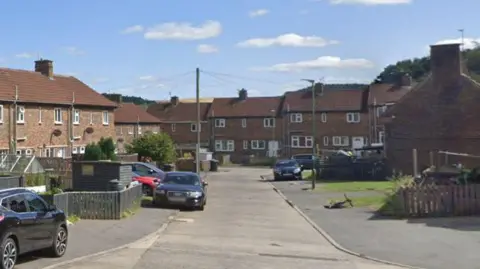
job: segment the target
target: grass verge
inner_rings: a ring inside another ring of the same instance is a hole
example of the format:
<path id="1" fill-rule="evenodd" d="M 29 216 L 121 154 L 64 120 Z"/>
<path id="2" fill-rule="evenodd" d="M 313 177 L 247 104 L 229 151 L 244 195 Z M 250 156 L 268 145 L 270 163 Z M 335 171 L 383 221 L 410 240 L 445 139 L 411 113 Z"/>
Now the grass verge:
<path id="1" fill-rule="evenodd" d="M 305 180 L 311 180 L 313 179 L 315 174 L 314 170 L 306 170 L 302 171 L 302 179 Z"/>
<path id="2" fill-rule="evenodd" d="M 80 219 L 81 218 L 75 215 L 71 215 L 67 217 L 67 220 L 72 223 L 74 224 L 75 223 L 79 221 Z"/>
<path id="3" fill-rule="evenodd" d="M 127 218 L 135 214 L 140 208 L 142 204 L 143 198 L 142 196 L 142 199 L 140 199 L 134 202 L 131 208 L 128 209 L 123 212 L 122 211 L 121 218 Z"/>
<path id="4" fill-rule="evenodd" d="M 320 188 L 318 188 L 319 191 L 338 192 L 351 192 L 374 191 L 385 192 L 392 191 L 395 187 L 395 182 L 391 181 L 341 181 L 327 182 L 323 183 L 319 181 Z"/>

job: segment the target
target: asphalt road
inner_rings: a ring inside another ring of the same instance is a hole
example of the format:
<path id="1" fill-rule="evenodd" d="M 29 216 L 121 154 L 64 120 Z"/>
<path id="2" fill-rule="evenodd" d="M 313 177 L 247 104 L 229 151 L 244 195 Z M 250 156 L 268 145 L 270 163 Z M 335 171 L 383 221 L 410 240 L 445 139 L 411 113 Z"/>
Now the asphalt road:
<path id="1" fill-rule="evenodd" d="M 289 199 L 295 204 L 318 225 L 343 246 L 349 249 L 372 257 L 413 266 L 431 269 L 480 269 L 480 256 L 478 252 L 480 245 L 480 217 L 437 218 L 406 220 L 372 218 L 373 214 L 368 209 L 360 208 L 351 208 L 331 210 L 322 207 L 332 198 L 342 198 L 343 193 L 329 193 L 313 192 L 301 190 L 310 187 L 309 183 L 297 182 L 275 182 L 274 185 Z M 355 193 L 349 193 L 348 196 L 354 197 Z"/>
<path id="2" fill-rule="evenodd" d="M 234 168 L 229 171 L 209 175 L 208 204 L 204 212 L 181 212 L 175 221 L 159 237 L 144 241 L 120 251 L 59 268 L 95 269 L 97 268 L 152 269 L 156 268 L 169 269 L 288 269 L 296 268 L 309 269 L 327 268 L 332 269 L 393 269 L 397 267 L 378 264 L 348 255 L 335 249 L 320 235 L 265 182 L 259 182 L 259 175 L 265 172 L 260 169 Z"/>

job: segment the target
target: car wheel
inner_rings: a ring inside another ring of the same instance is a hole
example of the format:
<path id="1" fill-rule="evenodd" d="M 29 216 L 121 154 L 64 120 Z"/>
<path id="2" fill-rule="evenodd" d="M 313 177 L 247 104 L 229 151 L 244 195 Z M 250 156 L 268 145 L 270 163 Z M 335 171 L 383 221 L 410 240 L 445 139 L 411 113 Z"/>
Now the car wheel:
<path id="1" fill-rule="evenodd" d="M 3 239 L 1 246 L 1 254 L 2 258 L 1 269 L 13 269 L 16 263 L 18 255 L 18 250 L 16 242 L 14 241 L 12 237 L 8 237 Z"/>
<path id="2" fill-rule="evenodd" d="M 204 205 L 198 207 L 197 209 L 200 211 L 204 211 L 205 207 L 205 203 Z"/>
<path id="3" fill-rule="evenodd" d="M 67 249 L 68 239 L 68 233 L 67 231 L 64 227 L 60 226 L 57 229 L 56 234 L 51 247 L 48 251 L 50 255 L 50 256 L 57 257 L 62 257 L 65 253 Z"/>
<path id="4" fill-rule="evenodd" d="M 281 179 L 279 177 L 275 176 L 274 179 L 274 181 L 279 181 Z"/>

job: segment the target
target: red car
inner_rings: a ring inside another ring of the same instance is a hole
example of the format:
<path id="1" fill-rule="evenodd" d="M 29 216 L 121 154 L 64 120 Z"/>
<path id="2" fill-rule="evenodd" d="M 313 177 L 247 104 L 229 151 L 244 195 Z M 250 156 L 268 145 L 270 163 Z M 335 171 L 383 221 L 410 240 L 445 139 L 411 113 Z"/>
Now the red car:
<path id="1" fill-rule="evenodd" d="M 148 196 L 152 196 L 154 191 L 159 183 L 160 183 L 160 179 L 152 177 L 146 176 L 141 176 L 133 172 L 133 174 L 132 181 L 136 181 L 143 185 L 143 193 Z"/>

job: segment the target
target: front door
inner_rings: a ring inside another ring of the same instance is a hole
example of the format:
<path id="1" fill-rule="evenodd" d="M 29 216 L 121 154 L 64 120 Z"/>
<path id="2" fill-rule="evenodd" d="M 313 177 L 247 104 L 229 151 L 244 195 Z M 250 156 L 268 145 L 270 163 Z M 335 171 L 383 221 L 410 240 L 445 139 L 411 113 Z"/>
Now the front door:
<path id="1" fill-rule="evenodd" d="M 279 148 L 278 141 L 272 140 L 271 139 L 268 143 L 268 156 L 271 157 L 277 157 L 278 149 Z"/>
<path id="2" fill-rule="evenodd" d="M 361 148 L 364 147 L 365 141 L 364 142 L 364 137 L 353 137 L 352 140 L 352 148 L 355 149 Z"/>

